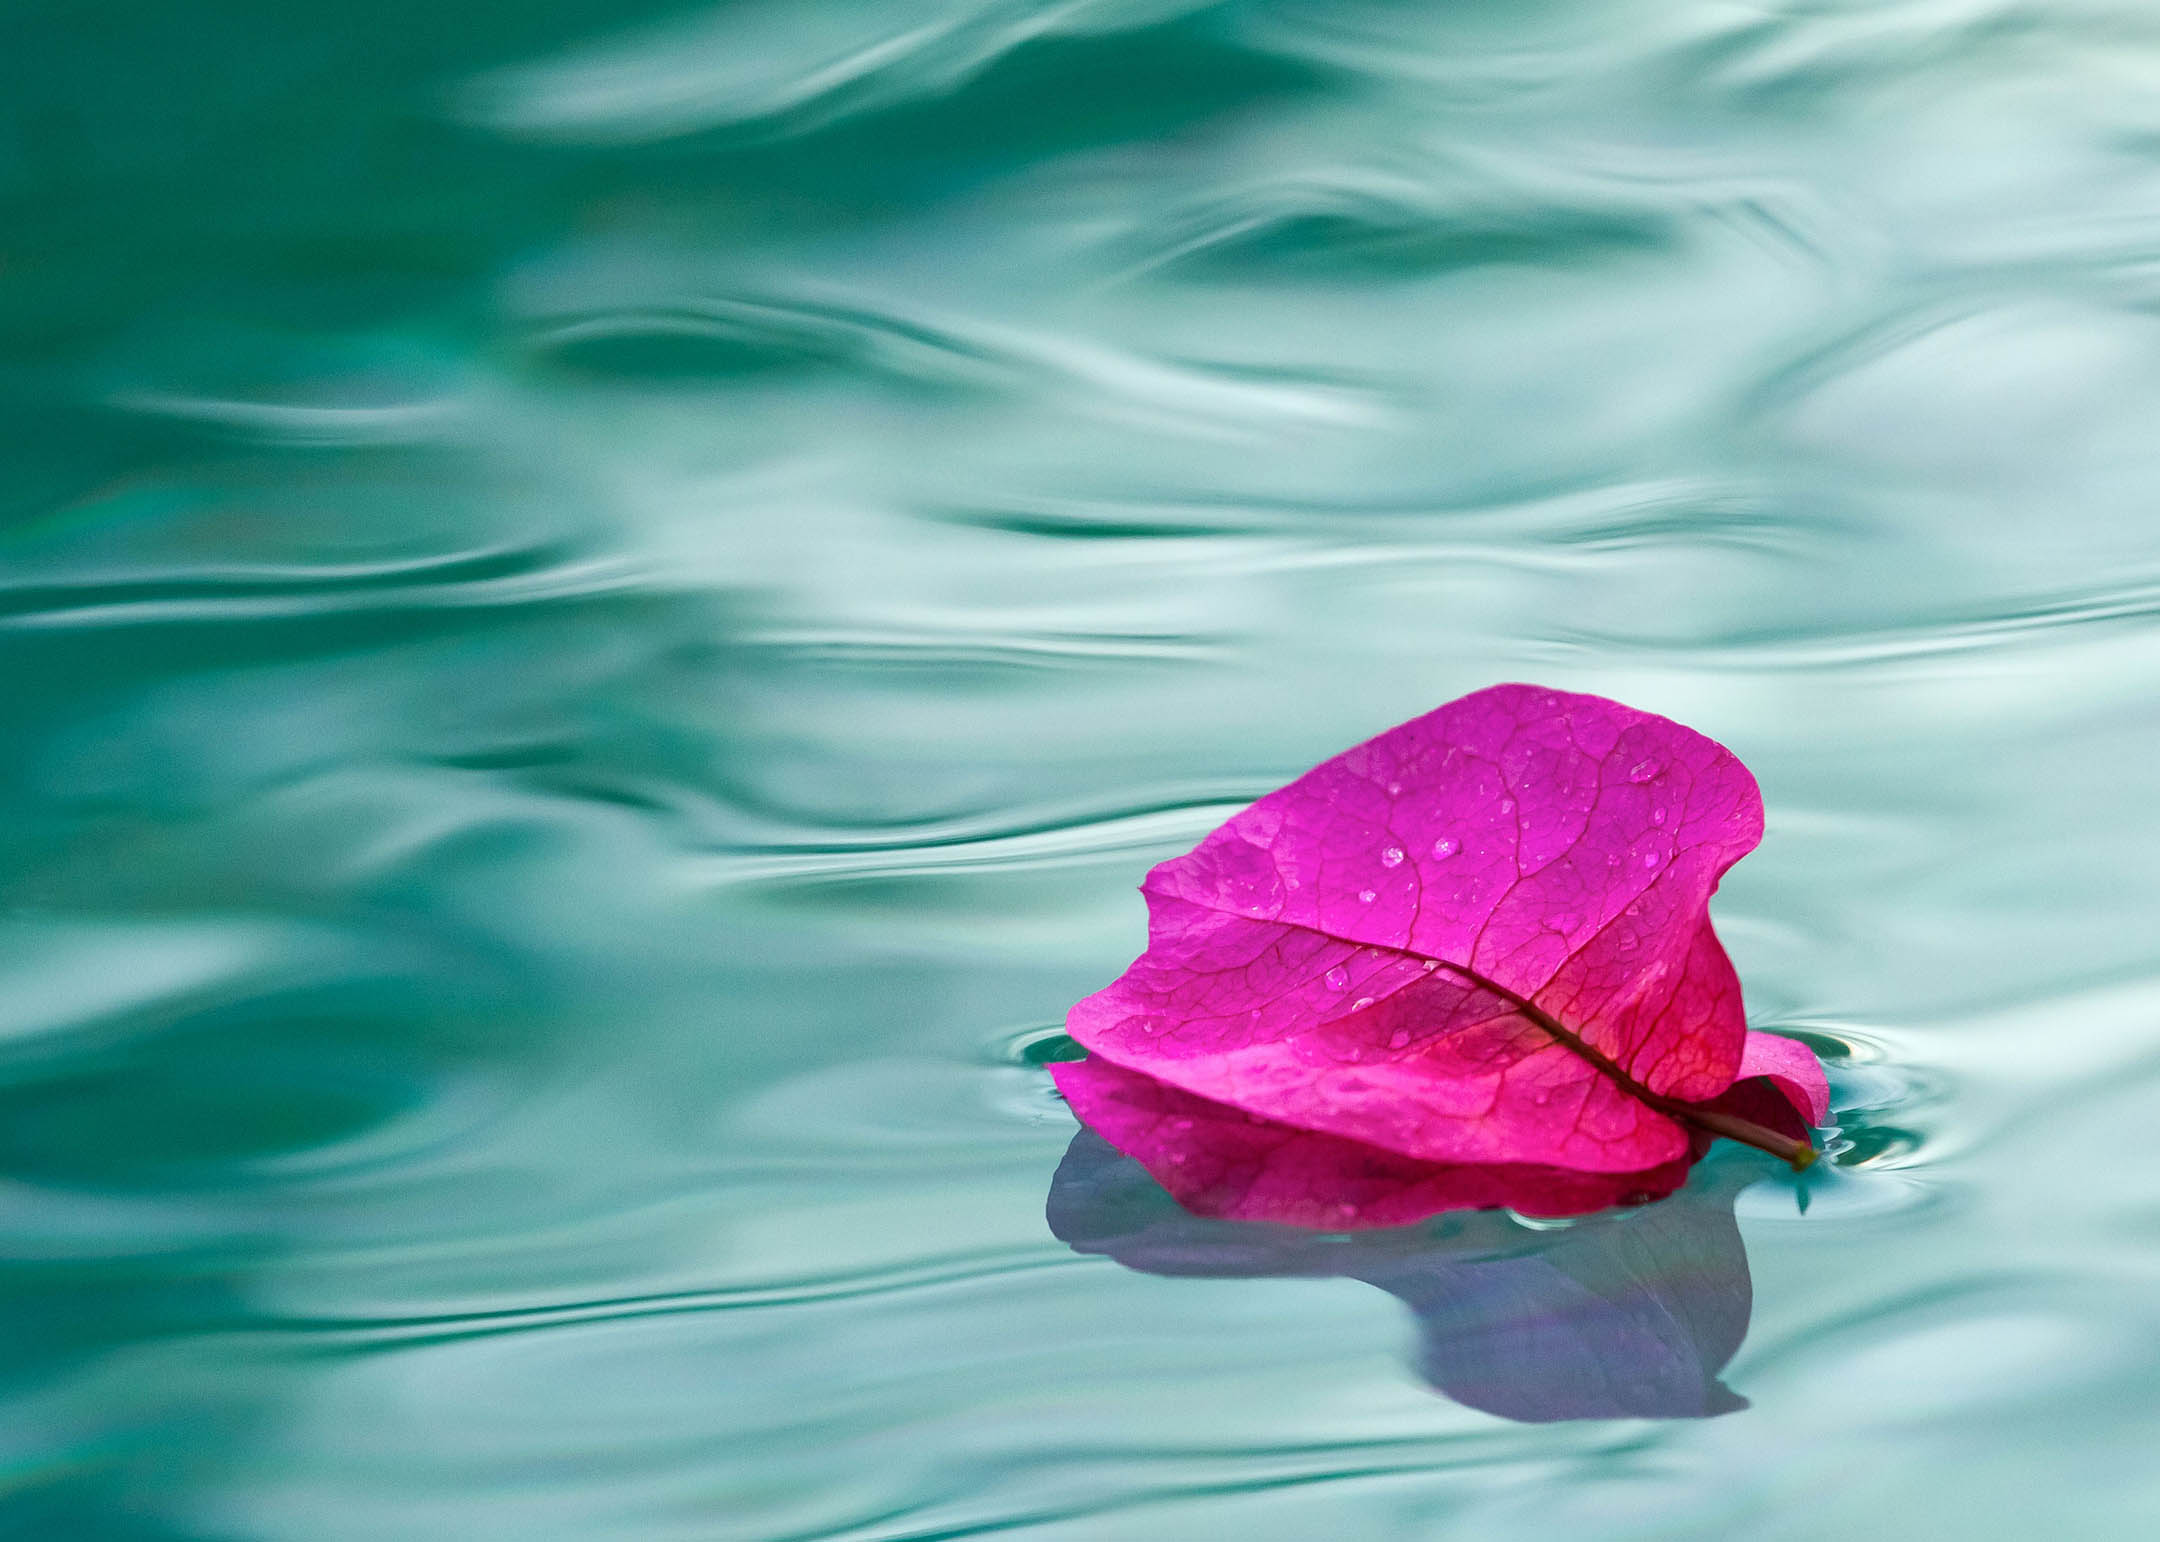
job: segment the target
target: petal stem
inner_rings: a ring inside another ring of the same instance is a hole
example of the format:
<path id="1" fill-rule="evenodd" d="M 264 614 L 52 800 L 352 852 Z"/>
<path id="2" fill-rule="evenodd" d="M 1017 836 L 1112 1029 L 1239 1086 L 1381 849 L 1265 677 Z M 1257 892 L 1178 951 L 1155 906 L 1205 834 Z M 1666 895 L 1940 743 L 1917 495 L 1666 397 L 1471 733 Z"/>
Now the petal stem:
<path id="1" fill-rule="evenodd" d="M 1713 1135 L 1734 1139 L 1775 1155 L 1798 1171 L 1806 1170 L 1819 1156 L 1810 1142 L 1798 1140 L 1739 1116 L 1666 1097 L 1639 1083 L 1622 1067 L 1531 1000 L 1465 966 L 1442 959 L 1436 962 L 1465 980 L 1496 995 L 1635 1098 L 1660 1113 Z"/>

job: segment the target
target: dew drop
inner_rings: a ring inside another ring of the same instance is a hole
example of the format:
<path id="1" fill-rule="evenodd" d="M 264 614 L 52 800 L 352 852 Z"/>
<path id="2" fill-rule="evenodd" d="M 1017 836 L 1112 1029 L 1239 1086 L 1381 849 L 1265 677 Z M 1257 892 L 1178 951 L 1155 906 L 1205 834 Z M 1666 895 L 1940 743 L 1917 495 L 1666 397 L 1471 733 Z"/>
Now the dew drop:
<path id="1" fill-rule="evenodd" d="M 1328 968 L 1324 976 L 1324 981 L 1329 989 L 1338 991 L 1344 989 L 1348 982 L 1348 972 L 1339 965 Z"/>
<path id="2" fill-rule="evenodd" d="M 1359 891 L 1357 898 L 1361 904 L 1371 904 L 1377 899 L 1376 891 L 1369 889 Z"/>
<path id="3" fill-rule="evenodd" d="M 1430 959 L 1426 959 L 1422 963 L 1421 967 L 1424 972 L 1429 973 L 1435 971 L 1438 967 L 1438 961 Z"/>
<path id="4" fill-rule="evenodd" d="M 1662 807 L 1652 810 L 1652 821 L 1654 825 L 1662 826 L 1666 823 L 1669 811 Z"/>
<path id="5" fill-rule="evenodd" d="M 1434 857 L 1444 860 L 1452 856 L 1459 848 L 1458 842 L 1450 837 L 1442 836 L 1433 843 L 1432 850 Z"/>
<path id="6" fill-rule="evenodd" d="M 1391 1049 L 1399 1050 L 1407 1047 L 1410 1041 L 1410 1036 L 1407 1029 L 1398 1029 L 1389 1037 L 1388 1044 Z"/>
<path id="7" fill-rule="evenodd" d="M 1374 998 L 1367 996 L 1357 999 L 1353 1004 L 1353 1011 L 1362 1011 L 1373 1005 Z"/>
<path id="8" fill-rule="evenodd" d="M 1643 865 L 1646 869 L 1654 869 L 1659 865 L 1660 857 L 1655 851 L 1644 854 Z"/>
<path id="9" fill-rule="evenodd" d="M 1387 784 L 1387 791 L 1390 796 L 1400 795 L 1401 787 L 1401 783 L 1397 781 L 1392 781 Z"/>
<path id="10" fill-rule="evenodd" d="M 1627 773 L 1630 783 L 1639 784 L 1646 782 L 1658 774 L 1661 768 L 1660 763 L 1653 759 L 1644 759 L 1634 764 Z"/>
<path id="11" fill-rule="evenodd" d="M 1383 866 L 1391 869 L 1401 864 L 1405 859 L 1406 853 L 1401 847 L 1392 845 L 1383 849 L 1380 854 L 1380 861 Z"/>
<path id="12" fill-rule="evenodd" d="M 1502 814 L 1512 814 L 1516 807 L 1515 799 L 1510 798 L 1501 800 L 1499 809 Z"/>

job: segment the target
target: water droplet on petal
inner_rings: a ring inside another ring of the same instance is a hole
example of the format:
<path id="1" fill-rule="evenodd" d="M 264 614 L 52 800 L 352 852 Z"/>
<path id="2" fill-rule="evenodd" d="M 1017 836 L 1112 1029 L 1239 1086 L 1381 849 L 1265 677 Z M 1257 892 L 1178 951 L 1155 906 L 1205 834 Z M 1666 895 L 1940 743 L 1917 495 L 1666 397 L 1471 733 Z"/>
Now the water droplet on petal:
<path id="1" fill-rule="evenodd" d="M 1387 791 L 1390 796 L 1400 795 L 1401 787 L 1401 783 L 1397 781 L 1392 781 L 1387 784 Z"/>
<path id="2" fill-rule="evenodd" d="M 1380 854 L 1380 861 L 1383 866 L 1391 869 L 1401 864 L 1405 859 L 1406 853 L 1401 847 L 1392 845 L 1383 849 Z"/>
<path id="3" fill-rule="evenodd" d="M 1360 890 L 1357 897 L 1361 904 L 1372 904 L 1377 898 L 1376 891 L 1370 889 Z"/>
<path id="4" fill-rule="evenodd" d="M 1653 759 L 1644 759 L 1634 764 L 1627 773 L 1630 783 L 1639 784 L 1646 782 L 1655 776 L 1661 769 L 1660 763 Z"/>
<path id="5" fill-rule="evenodd" d="M 1407 1047 L 1410 1041 L 1410 1035 L 1407 1029 L 1398 1029 L 1389 1037 L 1388 1044 L 1391 1049 L 1399 1050 Z"/>
<path id="6" fill-rule="evenodd" d="M 1439 966 L 1436 960 L 1428 959 L 1423 961 L 1421 967 L 1423 971 L 1429 973 L 1435 971 Z"/>
<path id="7" fill-rule="evenodd" d="M 1373 1005 L 1374 998 L 1367 996 L 1357 999 L 1353 1004 L 1353 1011 L 1361 1011 Z"/>
<path id="8" fill-rule="evenodd" d="M 1443 836 L 1435 840 L 1432 847 L 1434 857 L 1444 860 L 1452 856 L 1459 848 L 1458 842 L 1452 838 Z"/>
<path id="9" fill-rule="evenodd" d="M 1649 852 L 1644 855 L 1643 864 L 1646 869 L 1654 869 L 1660 864 L 1660 858 L 1657 852 Z"/>
<path id="10" fill-rule="evenodd" d="M 1339 965 L 1328 968 L 1323 978 L 1328 989 L 1340 991 L 1347 986 L 1349 976 L 1347 971 Z"/>
<path id="11" fill-rule="evenodd" d="M 1512 814 L 1516 807 L 1515 799 L 1509 798 L 1502 800 L 1499 806 L 1500 812 L 1504 814 Z"/>
<path id="12" fill-rule="evenodd" d="M 1669 811 L 1662 807 L 1652 810 L 1652 821 L 1654 825 L 1662 826 L 1666 823 Z"/>

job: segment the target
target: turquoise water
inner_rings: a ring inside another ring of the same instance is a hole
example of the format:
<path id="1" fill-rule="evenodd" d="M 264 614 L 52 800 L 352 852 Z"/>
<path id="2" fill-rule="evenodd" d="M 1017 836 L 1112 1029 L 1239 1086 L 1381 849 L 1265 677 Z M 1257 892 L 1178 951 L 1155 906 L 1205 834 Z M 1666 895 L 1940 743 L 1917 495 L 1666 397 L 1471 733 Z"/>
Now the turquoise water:
<path id="1" fill-rule="evenodd" d="M 2126 1538 L 2160 1526 L 2160 17 L 2125 0 L 1723 4 L 1113 0 L 741 0 L 701 12 L 595 3 L 159 6 L 16 4 L 0 52 L 0 1159 L 0 1533 L 135 1542 L 1347 1539 Z M 1490 1214 L 1358 1241 L 1212 1229 L 1170 1213 L 1083 1141 L 1047 1081 L 1062 1012 L 1139 949 L 1141 873 L 1315 759 L 1472 688 L 1514 677 L 1608 693 L 1728 742 L 1761 778 L 1770 832 L 1718 901 L 1756 1026 L 1811 1035 L 1833 1065 L 1836 1158 L 1803 1181 L 1732 1149 L 1668 1205 L 1551 1231 Z M 1563 1295 L 1618 1322 L 1698 1400 L 1596 1418 L 1603 1340 L 1512 1350 Z"/>

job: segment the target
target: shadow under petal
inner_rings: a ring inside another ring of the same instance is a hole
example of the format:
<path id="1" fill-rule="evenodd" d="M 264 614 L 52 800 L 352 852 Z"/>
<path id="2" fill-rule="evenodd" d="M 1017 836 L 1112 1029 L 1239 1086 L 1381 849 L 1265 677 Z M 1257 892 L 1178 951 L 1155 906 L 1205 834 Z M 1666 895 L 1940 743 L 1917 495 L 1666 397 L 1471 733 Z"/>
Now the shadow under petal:
<path id="1" fill-rule="evenodd" d="M 1421 1324 L 1418 1370 L 1436 1389 L 1464 1405 L 1522 1422 L 1610 1418 L 1700 1418 L 1748 1406 L 1717 1378 L 1745 1337 L 1753 1297 L 1745 1250 L 1731 1207 L 1734 1195 L 1757 1175 L 1737 1163 L 1710 1165 L 1693 1186 L 1655 1204 L 1591 1216 L 1555 1230 L 1532 1232 L 1498 1211 L 1457 1212 L 1417 1225 L 1352 1233 L 1320 1232 L 1270 1221 L 1207 1218 L 1188 1212 L 1137 1162 L 1085 1127 L 1076 1134 L 1052 1181 L 1045 1214 L 1053 1234 L 1079 1252 L 1105 1255 L 1134 1270 L 1161 1275 L 1218 1278 L 1360 1278 L 1402 1299 Z"/>
<path id="2" fill-rule="evenodd" d="M 1597 1418 L 1699 1418 L 1748 1407 L 1718 1377 L 1744 1339 L 1751 1314 L 1752 1288 L 1745 1250 L 1732 1209 L 1733 1194 L 1754 1176 L 1718 1180 L 1640 1209 L 1592 1219 L 1545 1236 L 1527 1252 L 1462 1260 L 1441 1252 L 1397 1265 L 1344 1271 L 1397 1295 L 1421 1322 L 1420 1373 L 1440 1391 L 1468 1406 L 1527 1423 Z"/>

